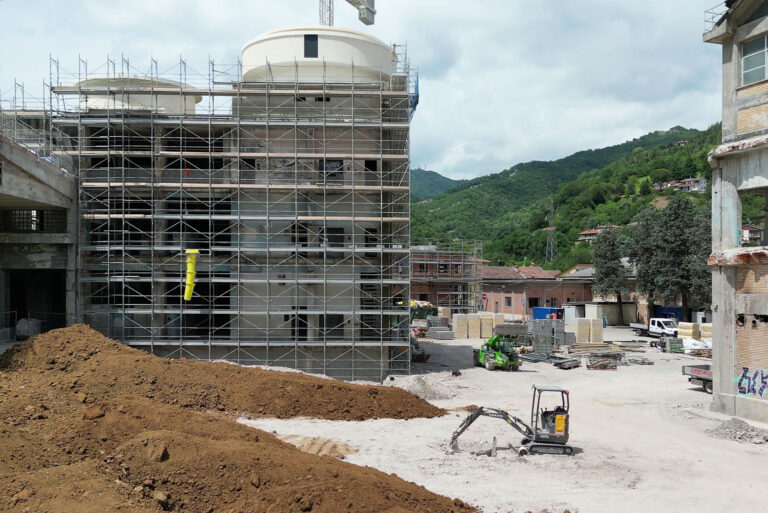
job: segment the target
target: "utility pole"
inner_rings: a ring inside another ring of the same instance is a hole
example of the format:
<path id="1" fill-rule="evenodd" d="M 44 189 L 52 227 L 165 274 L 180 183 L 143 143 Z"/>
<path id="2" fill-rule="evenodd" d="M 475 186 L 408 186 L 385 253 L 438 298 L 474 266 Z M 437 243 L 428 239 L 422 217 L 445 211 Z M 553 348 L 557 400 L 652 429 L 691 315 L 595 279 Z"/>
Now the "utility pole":
<path id="1" fill-rule="evenodd" d="M 555 213 L 553 200 L 550 200 L 549 213 L 547 217 L 548 229 L 549 227 L 548 233 L 546 249 L 546 262 L 550 264 L 556 260 L 558 255 L 558 250 L 556 236 L 556 232 L 554 228 L 555 218 Z"/>

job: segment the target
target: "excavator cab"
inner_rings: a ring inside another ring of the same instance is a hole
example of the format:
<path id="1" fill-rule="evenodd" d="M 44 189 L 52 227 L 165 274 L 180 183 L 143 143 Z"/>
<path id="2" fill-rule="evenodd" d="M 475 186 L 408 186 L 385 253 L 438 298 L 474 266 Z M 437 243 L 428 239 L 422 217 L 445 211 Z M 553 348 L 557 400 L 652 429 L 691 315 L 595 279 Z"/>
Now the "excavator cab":
<path id="1" fill-rule="evenodd" d="M 533 394 L 531 416 L 531 426 L 533 435 L 529 441 L 551 444 L 567 444 L 569 435 L 569 392 L 559 387 L 553 386 L 541 386 L 533 385 Z M 558 404 L 547 409 L 542 406 L 542 394 L 559 396 L 557 400 Z"/>

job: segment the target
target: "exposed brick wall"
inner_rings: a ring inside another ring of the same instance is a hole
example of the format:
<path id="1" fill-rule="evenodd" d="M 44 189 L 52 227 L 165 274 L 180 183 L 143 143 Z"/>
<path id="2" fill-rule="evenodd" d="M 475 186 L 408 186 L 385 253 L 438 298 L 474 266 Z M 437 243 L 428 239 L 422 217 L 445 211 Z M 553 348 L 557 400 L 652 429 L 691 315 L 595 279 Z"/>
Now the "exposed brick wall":
<path id="1" fill-rule="evenodd" d="M 742 88 L 737 91 L 737 97 L 741 98 L 764 92 L 768 91 L 768 82 L 762 82 L 757 84 Z"/>
<path id="2" fill-rule="evenodd" d="M 741 377 L 739 384 L 741 391 L 756 398 L 768 399 L 768 393 L 760 394 L 760 385 L 749 387 L 750 380 L 759 380 L 761 385 L 764 373 L 768 373 L 768 322 L 763 322 L 763 318 L 757 318 L 753 315 L 747 314 L 744 318 L 743 326 L 736 326 L 736 342 L 734 375 L 737 379 Z M 738 267 L 736 289 L 737 294 L 768 294 L 768 265 L 746 265 Z M 768 315 L 768 311 L 763 313 Z"/>
<path id="3" fill-rule="evenodd" d="M 736 288 L 738 294 L 768 294 L 768 266 L 762 265 L 752 265 L 750 266 L 740 266 L 737 272 L 737 281 Z"/>
<path id="4" fill-rule="evenodd" d="M 741 134 L 763 129 L 768 128 L 768 104 L 765 104 L 737 111 L 737 133 Z"/>
<path id="5" fill-rule="evenodd" d="M 746 316 L 746 321 L 743 327 L 736 327 L 736 375 L 740 374 L 743 366 L 753 370 L 758 369 L 766 369 L 768 372 L 768 323 L 758 322 L 754 328 L 752 324 L 753 316 Z"/>

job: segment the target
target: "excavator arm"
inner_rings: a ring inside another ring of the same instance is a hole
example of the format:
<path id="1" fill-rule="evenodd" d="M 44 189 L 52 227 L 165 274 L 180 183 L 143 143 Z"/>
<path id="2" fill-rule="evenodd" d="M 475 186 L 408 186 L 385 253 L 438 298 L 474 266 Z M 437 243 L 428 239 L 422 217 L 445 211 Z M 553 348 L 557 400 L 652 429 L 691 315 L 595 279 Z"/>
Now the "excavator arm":
<path id="1" fill-rule="evenodd" d="M 453 434 L 450 443 L 450 447 L 454 450 L 458 449 L 457 441 L 458 437 L 465 431 L 481 416 L 486 416 L 503 420 L 529 440 L 533 438 L 533 432 L 530 427 L 517 417 L 510 415 L 507 411 L 492 408 L 482 407 L 478 407 L 470 412 Z"/>

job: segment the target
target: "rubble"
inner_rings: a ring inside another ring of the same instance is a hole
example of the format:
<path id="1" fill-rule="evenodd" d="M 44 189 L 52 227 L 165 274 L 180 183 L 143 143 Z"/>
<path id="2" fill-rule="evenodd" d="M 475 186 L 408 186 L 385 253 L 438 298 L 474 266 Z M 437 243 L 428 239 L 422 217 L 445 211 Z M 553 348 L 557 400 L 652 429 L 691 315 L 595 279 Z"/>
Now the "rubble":
<path id="1" fill-rule="evenodd" d="M 717 438 L 736 441 L 744 443 L 748 443 L 761 444 L 768 443 L 768 431 L 756 428 L 744 421 L 734 417 L 725 421 L 717 427 L 708 431 L 711 436 Z"/>

